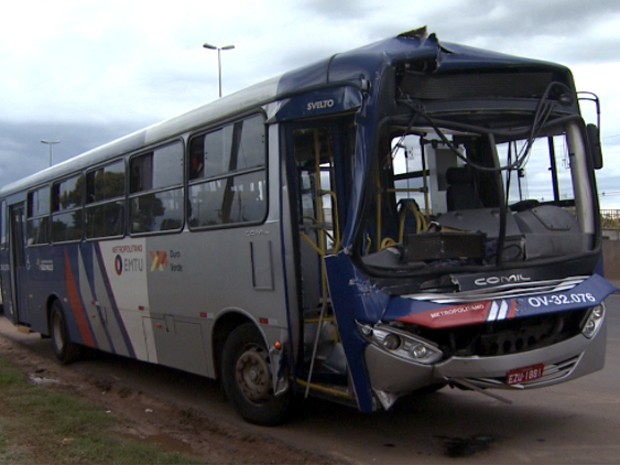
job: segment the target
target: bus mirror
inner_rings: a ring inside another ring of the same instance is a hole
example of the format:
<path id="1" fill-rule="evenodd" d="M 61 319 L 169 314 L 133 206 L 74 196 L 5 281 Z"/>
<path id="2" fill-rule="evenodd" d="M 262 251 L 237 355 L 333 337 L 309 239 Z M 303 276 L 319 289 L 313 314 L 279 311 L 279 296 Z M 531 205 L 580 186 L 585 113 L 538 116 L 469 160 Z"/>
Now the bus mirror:
<path id="1" fill-rule="evenodd" d="M 586 128 L 587 132 L 588 143 L 592 160 L 593 167 L 597 170 L 603 168 L 603 158 L 600 139 L 600 132 L 598 126 L 594 124 L 588 124 Z"/>

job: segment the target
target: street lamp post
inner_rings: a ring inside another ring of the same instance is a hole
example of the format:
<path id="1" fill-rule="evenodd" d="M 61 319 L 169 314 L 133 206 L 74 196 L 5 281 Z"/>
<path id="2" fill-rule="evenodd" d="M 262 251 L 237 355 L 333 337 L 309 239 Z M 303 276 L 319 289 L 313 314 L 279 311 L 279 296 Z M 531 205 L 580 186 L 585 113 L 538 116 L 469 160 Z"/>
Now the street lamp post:
<path id="1" fill-rule="evenodd" d="M 219 97 L 222 97 L 222 80 L 221 59 L 221 50 L 231 50 L 236 47 L 233 45 L 228 45 L 221 47 L 213 45 L 208 43 L 204 43 L 203 46 L 204 48 L 212 50 L 216 50 L 218 55 L 218 77 Z"/>
<path id="2" fill-rule="evenodd" d="M 53 154 L 53 145 L 60 143 L 60 140 L 41 140 L 40 142 L 49 146 L 49 166 L 52 166 Z"/>

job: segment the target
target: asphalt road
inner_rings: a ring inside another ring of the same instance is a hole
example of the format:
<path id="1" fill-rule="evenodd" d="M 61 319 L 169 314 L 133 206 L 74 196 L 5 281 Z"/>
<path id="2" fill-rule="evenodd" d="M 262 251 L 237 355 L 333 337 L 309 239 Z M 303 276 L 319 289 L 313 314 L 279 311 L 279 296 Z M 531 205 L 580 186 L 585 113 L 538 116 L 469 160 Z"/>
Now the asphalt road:
<path id="1" fill-rule="evenodd" d="M 608 344 L 607 361 L 604 370 L 573 382 L 545 389 L 521 392 L 501 392 L 514 403 L 508 405 L 474 392 L 467 392 L 446 388 L 434 394 L 400 401 L 391 412 L 362 414 L 353 409 L 314 399 L 308 401 L 301 417 L 289 424 L 276 428 L 259 428 L 242 422 L 223 399 L 216 382 L 164 368 L 111 356 L 100 356 L 73 364 L 71 368 L 88 376 L 110 376 L 128 386 L 176 403 L 183 407 L 198 409 L 250 433 L 254 431 L 273 436 L 295 445 L 334 454 L 344 461 L 363 464 L 469 463 L 484 464 L 620 464 L 620 300 L 620 294 L 608 298 Z M 50 343 L 34 335 L 22 336 L 3 320 L 0 325 L 0 335 L 18 340 L 35 352 L 52 357 Z"/>

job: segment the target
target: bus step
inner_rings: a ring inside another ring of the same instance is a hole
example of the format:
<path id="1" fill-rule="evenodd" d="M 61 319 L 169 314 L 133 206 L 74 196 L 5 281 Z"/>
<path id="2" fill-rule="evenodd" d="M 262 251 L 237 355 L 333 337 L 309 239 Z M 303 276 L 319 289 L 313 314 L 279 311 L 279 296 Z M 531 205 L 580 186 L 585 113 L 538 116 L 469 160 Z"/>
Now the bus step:
<path id="1" fill-rule="evenodd" d="M 315 371 L 312 376 L 312 382 L 319 384 L 327 384 L 341 386 L 348 386 L 348 379 L 346 373 L 323 372 L 319 371 Z"/>
<path id="2" fill-rule="evenodd" d="M 29 334 L 33 331 L 31 329 L 29 326 L 23 325 L 17 325 L 17 329 L 20 333 Z"/>
<path id="3" fill-rule="evenodd" d="M 353 395 L 348 388 L 344 386 L 324 384 L 320 384 L 313 381 L 309 386 L 309 389 L 312 394 L 319 397 L 323 397 L 334 398 L 344 400 L 349 400 L 353 399 Z M 308 383 L 304 380 L 297 378 L 296 383 L 304 390 L 308 387 Z"/>

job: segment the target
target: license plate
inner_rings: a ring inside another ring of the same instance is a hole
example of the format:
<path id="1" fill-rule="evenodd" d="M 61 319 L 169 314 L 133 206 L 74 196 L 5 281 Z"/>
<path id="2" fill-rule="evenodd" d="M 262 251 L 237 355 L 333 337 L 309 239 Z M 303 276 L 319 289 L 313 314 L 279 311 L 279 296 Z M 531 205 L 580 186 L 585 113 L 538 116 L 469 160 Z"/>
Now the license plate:
<path id="1" fill-rule="evenodd" d="M 544 368 L 544 364 L 538 364 L 530 366 L 514 369 L 509 371 L 506 376 L 506 384 L 511 385 L 521 384 L 533 381 L 538 379 L 543 376 Z"/>

